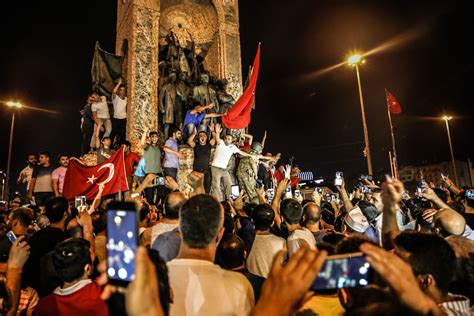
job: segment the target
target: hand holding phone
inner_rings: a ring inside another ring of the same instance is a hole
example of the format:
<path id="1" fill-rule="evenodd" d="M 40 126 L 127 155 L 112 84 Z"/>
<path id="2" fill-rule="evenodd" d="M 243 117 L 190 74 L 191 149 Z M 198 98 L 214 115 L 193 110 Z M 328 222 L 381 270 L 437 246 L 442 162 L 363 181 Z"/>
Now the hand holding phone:
<path id="1" fill-rule="evenodd" d="M 16 236 L 13 232 L 13 230 L 12 232 L 11 230 L 7 232 L 6 235 L 8 239 L 9 239 L 12 244 L 16 241 L 17 237 Z"/>
<path id="2" fill-rule="evenodd" d="M 126 286 L 129 282 L 134 280 L 135 276 L 135 255 L 138 245 L 138 219 L 135 204 L 131 202 L 110 202 L 106 213 L 107 223 L 107 242 L 106 246 L 107 252 L 107 276 L 110 283 L 121 286 Z"/>
<path id="3" fill-rule="evenodd" d="M 238 196 L 239 198 L 240 192 L 240 187 L 237 185 L 233 185 L 231 188 L 231 197 L 230 195 L 231 200 L 233 200 L 237 199 Z"/>
<path id="4" fill-rule="evenodd" d="M 335 185 L 338 186 L 342 186 L 343 182 L 343 173 L 341 171 L 337 171 L 336 173 L 335 180 Z"/>
<path id="5" fill-rule="evenodd" d="M 372 282 L 372 271 L 370 265 L 367 261 L 365 256 L 361 253 L 351 253 L 349 254 L 338 255 L 332 256 L 328 256 L 317 277 L 310 289 L 314 291 L 321 290 L 332 290 L 341 288 L 345 288 L 362 286 L 366 286 Z"/>

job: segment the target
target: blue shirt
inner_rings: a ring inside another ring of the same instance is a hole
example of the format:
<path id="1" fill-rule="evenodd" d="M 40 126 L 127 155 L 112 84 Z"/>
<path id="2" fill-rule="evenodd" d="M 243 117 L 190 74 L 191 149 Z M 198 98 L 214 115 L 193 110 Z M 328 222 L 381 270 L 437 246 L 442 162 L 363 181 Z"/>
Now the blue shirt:
<path id="1" fill-rule="evenodd" d="M 179 165 L 179 159 L 175 154 L 171 153 L 169 153 L 165 151 L 165 158 L 164 167 L 167 168 L 174 168 L 178 169 Z M 179 149 L 177 140 L 172 138 L 170 138 L 166 141 L 165 146 L 177 152 Z"/>
<path id="2" fill-rule="evenodd" d="M 146 176 L 145 169 L 145 160 L 142 156 L 138 164 L 134 173 L 134 175 L 142 177 Z"/>
<path id="3" fill-rule="evenodd" d="M 190 124 L 192 124 L 196 126 L 199 126 L 206 115 L 205 113 L 201 113 L 191 114 L 191 111 L 193 110 L 190 110 L 186 113 L 183 126 L 185 127 Z"/>

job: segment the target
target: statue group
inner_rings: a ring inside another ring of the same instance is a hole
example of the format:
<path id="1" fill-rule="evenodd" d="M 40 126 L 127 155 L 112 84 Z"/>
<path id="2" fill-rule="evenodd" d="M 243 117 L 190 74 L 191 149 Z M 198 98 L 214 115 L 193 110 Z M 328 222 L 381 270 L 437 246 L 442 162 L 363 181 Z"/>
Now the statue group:
<path id="1" fill-rule="evenodd" d="M 224 79 L 218 79 L 210 75 L 206 70 L 204 66 L 204 61 L 206 53 L 206 48 L 197 48 L 195 44 L 192 40 L 185 43 L 181 43 L 176 35 L 171 30 L 165 37 L 160 40 L 159 53 L 159 79 L 158 83 L 159 121 L 159 126 L 162 127 L 165 139 L 168 137 L 169 126 L 174 125 L 182 129 L 185 115 L 187 111 L 192 109 L 197 105 L 205 105 L 213 103 L 214 107 L 205 111 L 216 113 L 225 113 L 235 104 L 235 99 L 226 91 L 228 81 Z M 206 124 L 209 122 L 202 122 Z"/>

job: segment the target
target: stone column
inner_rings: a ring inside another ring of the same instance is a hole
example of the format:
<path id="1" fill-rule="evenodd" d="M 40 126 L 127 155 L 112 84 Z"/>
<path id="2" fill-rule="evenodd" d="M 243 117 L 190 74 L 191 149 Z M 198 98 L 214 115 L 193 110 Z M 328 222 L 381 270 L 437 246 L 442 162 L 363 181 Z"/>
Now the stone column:
<path id="1" fill-rule="evenodd" d="M 120 54 L 125 40 L 128 41 L 128 56 L 125 62 L 125 75 L 128 91 L 127 95 L 128 99 L 127 120 L 127 138 L 135 149 L 143 132 L 145 126 L 147 126 L 152 130 L 156 130 L 158 126 L 157 106 L 158 102 L 158 42 L 159 26 L 160 4 L 160 0 L 118 0 L 116 48 L 116 53 Z"/>

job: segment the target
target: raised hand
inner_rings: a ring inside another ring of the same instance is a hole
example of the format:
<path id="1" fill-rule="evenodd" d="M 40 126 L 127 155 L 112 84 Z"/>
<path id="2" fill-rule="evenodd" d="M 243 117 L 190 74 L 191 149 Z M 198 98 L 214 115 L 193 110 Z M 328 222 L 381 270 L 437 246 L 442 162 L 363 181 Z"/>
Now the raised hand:
<path id="1" fill-rule="evenodd" d="M 221 134 L 222 130 L 222 129 L 221 125 L 217 123 L 216 125 L 215 123 L 215 131 L 217 134 Z"/>
<path id="2" fill-rule="evenodd" d="M 284 174 L 286 179 L 290 179 L 291 169 L 291 165 L 287 164 L 284 168 Z"/>
<path id="3" fill-rule="evenodd" d="M 7 264 L 8 268 L 22 268 L 26 262 L 30 254 L 30 248 L 29 244 L 25 241 L 25 236 L 19 236 L 15 241 L 12 246 L 10 250 L 8 259 Z"/>
<path id="4" fill-rule="evenodd" d="M 403 192 L 405 191 L 403 183 L 397 179 L 393 179 L 391 183 L 387 182 L 383 183 L 382 188 L 382 200 L 384 205 L 389 206 L 394 206 L 398 203 L 403 199 Z"/>

